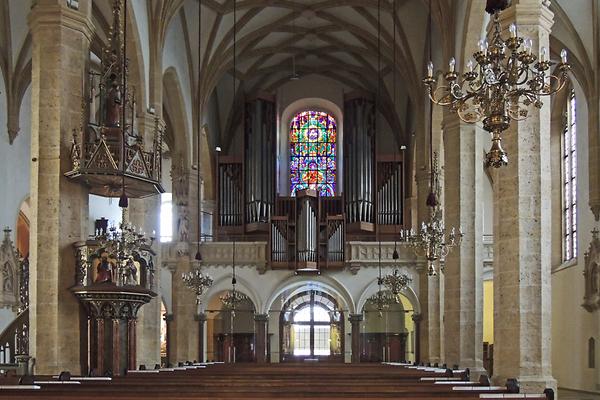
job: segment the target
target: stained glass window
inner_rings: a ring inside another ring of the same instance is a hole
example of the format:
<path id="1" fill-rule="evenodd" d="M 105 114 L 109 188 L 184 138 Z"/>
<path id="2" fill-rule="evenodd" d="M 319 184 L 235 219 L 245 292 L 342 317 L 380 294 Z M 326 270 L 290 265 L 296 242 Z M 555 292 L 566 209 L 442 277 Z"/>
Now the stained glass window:
<path id="1" fill-rule="evenodd" d="M 577 257 L 577 136 L 576 113 L 576 100 L 574 90 L 572 90 L 568 99 L 565 128 L 563 132 L 563 155 L 562 159 L 563 167 L 563 226 L 564 230 L 563 239 L 563 260 L 568 261 Z"/>
<path id="2" fill-rule="evenodd" d="M 291 196 L 295 195 L 297 191 L 309 189 L 316 190 L 320 196 L 334 196 L 336 181 L 336 149 L 337 127 L 335 119 L 325 112 L 313 111 L 305 111 L 296 115 L 293 119 L 290 126 L 290 180 Z"/>

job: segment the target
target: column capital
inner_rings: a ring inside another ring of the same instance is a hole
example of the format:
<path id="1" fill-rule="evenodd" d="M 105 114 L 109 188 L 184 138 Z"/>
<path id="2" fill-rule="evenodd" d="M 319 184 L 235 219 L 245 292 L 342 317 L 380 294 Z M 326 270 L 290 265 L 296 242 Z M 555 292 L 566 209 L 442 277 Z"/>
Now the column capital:
<path id="1" fill-rule="evenodd" d="M 353 323 L 357 323 L 362 321 L 363 319 L 363 315 L 361 314 L 349 314 L 348 318 L 349 322 Z"/>
<path id="2" fill-rule="evenodd" d="M 269 314 L 254 314 L 254 321 L 259 322 L 268 322 L 269 318 Z"/>
<path id="3" fill-rule="evenodd" d="M 90 17 L 91 15 L 91 7 L 81 4 L 79 10 L 68 7 L 65 1 L 60 2 L 52 1 L 44 1 L 38 0 L 31 10 L 28 17 L 28 21 L 32 34 L 45 27 L 54 26 L 58 25 L 67 27 L 83 34 L 86 38 L 88 42 L 91 42 L 95 29 Z"/>
<path id="4" fill-rule="evenodd" d="M 520 0 L 520 2 L 503 11 L 500 15 L 500 19 L 503 29 L 508 29 L 508 27 L 511 22 L 515 22 L 521 26 L 538 26 L 549 33 L 554 21 L 553 19 L 554 15 L 552 11 L 546 5 L 540 5 L 539 0 Z"/>

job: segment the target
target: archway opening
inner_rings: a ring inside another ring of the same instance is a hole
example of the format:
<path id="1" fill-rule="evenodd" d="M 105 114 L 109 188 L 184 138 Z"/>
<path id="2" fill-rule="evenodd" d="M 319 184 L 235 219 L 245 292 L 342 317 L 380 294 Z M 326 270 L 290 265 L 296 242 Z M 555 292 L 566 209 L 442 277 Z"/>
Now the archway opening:
<path id="1" fill-rule="evenodd" d="M 284 303 L 280 315 L 280 362 L 292 362 L 312 360 L 316 361 L 339 362 L 344 362 L 344 314 L 335 298 L 327 293 L 316 290 L 307 290 L 294 295 Z"/>
<path id="2" fill-rule="evenodd" d="M 254 317 L 256 309 L 251 299 L 237 290 L 234 302 L 223 299 L 231 299 L 233 295 L 231 291 L 221 291 L 210 299 L 206 312 L 208 315 L 206 328 L 207 332 L 207 360 L 221 362 L 234 363 L 255 361 L 255 332 Z"/>
<path id="3" fill-rule="evenodd" d="M 384 291 L 382 298 L 387 299 L 397 298 L 399 302 L 385 302 L 381 305 L 377 302 L 377 293 L 367 301 L 363 308 L 363 321 L 361 327 L 361 362 L 402 362 L 415 360 L 415 328 L 413 320 L 414 310 L 408 298 L 401 294 L 396 296 Z"/>

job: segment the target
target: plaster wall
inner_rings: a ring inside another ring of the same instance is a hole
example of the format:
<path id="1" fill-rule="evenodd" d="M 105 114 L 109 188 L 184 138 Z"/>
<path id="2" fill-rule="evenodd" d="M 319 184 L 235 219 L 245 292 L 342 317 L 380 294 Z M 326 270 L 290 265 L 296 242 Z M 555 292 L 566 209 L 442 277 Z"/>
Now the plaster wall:
<path id="1" fill-rule="evenodd" d="M 20 131 L 12 144 L 10 144 L 7 126 L 6 112 L 7 108 L 4 84 L 4 80 L 0 72 L 0 178 L 3 188 L 0 198 L 0 226 L 3 228 L 7 226 L 14 232 L 21 203 L 29 196 L 31 152 L 31 123 L 30 119 L 31 103 L 31 92 L 28 88 L 23 99 L 20 115 Z"/>
<path id="2" fill-rule="evenodd" d="M 554 265 L 554 271 L 552 275 L 552 353 L 553 373 L 558 382 L 558 387 L 590 391 L 600 391 L 600 375 L 597 370 L 588 368 L 588 356 L 587 345 L 589 337 L 594 337 L 597 342 L 600 338 L 600 313 L 588 313 L 582 306 L 585 281 L 583 276 L 584 262 L 584 253 L 587 249 L 591 240 L 591 230 L 597 225 L 588 206 L 589 194 L 588 165 L 588 131 L 587 127 L 588 111 L 584 101 L 577 101 L 577 166 L 578 170 L 577 189 L 577 205 L 578 255 L 576 259 L 561 266 Z M 575 82 L 576 99 L 585 99 L 579 87 Z M 561 216 L 553 216 L 554 223 L 560 223 Z M 596 366 L 600 359 L 596 353 Z"/>

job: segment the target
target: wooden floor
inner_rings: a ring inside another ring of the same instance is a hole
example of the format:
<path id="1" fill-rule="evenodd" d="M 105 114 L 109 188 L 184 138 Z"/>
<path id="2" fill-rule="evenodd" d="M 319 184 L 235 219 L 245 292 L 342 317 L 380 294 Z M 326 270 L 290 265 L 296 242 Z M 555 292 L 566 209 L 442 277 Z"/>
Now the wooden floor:
<path id="1" fill-rule="evenodd" d="M 506 389 L 483 387 L 476 383 L 456 382 L 448 383 L 447 374 L 442 369 L 437 371 L 378 364 L 305 364 L 227 365 L 221 364 L 153 371 L 130 372 L 126 377 L 116 377 L 111 380 L 87 380 L 74 377 L 69 381 L 60 383 L 56 377 L 35 377 L 35 383 L 40 389 L 3 388 L 0 382 L 0 398 L 11 398 L 23 400 L 36 399 L 126 400 L 149 399 L 198 400 L 211 399 L 339 399 L 343 398 L 380 399 L 477 399 L 482 394 L 502 394 Z M 527 398 L 545 399 L 545 395 Z"/>

